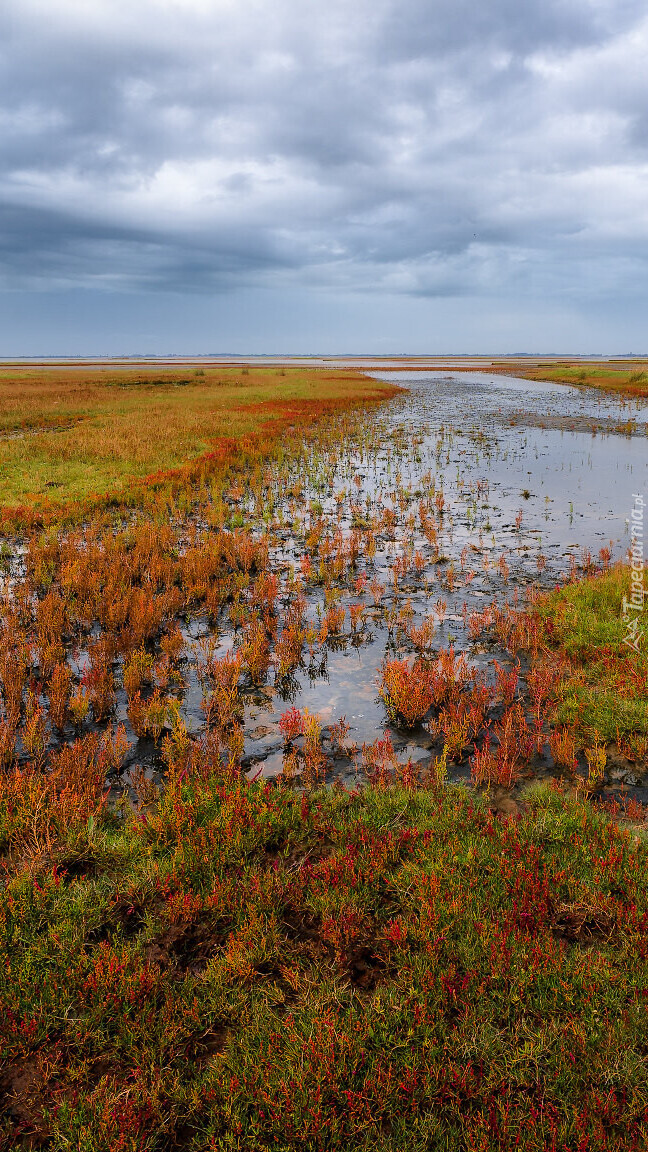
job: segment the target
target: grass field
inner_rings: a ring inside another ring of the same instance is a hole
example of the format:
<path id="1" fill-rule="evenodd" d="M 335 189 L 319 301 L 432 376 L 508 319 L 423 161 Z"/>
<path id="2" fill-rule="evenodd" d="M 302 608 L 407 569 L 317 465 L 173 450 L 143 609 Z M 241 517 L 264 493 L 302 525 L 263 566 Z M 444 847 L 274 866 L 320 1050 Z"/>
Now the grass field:
<path id="1" fill-rule="evenodd" d="M 143 366 L 70 367 L 8 366 L 0 367 L 0 507 L 7 511 L 26 504 L 34 508 L 123 491 L 132 479 L 181 467 L 227 441 L 236 443 L 247 437 L 271 438 L 274 430 L 300 419 L 312 420 L 320 411 L 389 396 L 394 390 L 357 372 L 301 368 L 230 366 Z"/>
<path id="2" fill-rule="evenodd" d="M 573 385 L 595 387 L 602 390 L 638 398 L 648 397 L 648 363 L 641 361 L 634 362 L 629 365 L 624 361 L 604 361 L 600 362 L 568 361 L 562 363 L 538 361 L 530 366 L 521 361 L 517 363 L 514 374 L 533 380 L 540 380 Z M 511 372 L 510 363 L 506 362 L 505 371 Z M 499 365 L 493 364 L 494 369 L 498 370 Z"/>

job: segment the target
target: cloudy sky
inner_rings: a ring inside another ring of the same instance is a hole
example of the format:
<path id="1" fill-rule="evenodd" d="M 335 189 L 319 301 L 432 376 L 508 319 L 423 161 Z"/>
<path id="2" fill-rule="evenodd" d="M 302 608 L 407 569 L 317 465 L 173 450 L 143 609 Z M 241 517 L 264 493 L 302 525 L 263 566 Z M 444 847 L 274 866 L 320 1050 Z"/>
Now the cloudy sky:
<path id="1" fill-rule="evenodd" d="M 478 352 L 648 352 L 648 10 L 645 0 L 3 0 L 0 10 L 0 355 L 232 352 L 415 353 Z"/>

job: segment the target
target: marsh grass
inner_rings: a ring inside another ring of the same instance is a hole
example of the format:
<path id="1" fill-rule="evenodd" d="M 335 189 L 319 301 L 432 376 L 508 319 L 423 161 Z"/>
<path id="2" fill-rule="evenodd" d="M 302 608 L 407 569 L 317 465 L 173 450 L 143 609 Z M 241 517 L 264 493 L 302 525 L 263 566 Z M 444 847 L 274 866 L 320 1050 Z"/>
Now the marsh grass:
<path id="1" fill-rule="evenodd" d="M 0 909 L 0 938 L 5 976 L 0 993 L 4 1147 L 84 1148 L 85 1152 L 170 1148 L 248 1150 L 410 1150 L 639 1150 L 648 1138 L 646 1047 L 648 848 L 643 831 L 626 831 L 581 801 L 542 785 L 529 791 L 519 817 L 501 818 L 462 788 L 418 790 L 392 786 L 302 794 L 229 778 L 196 760 L 193 775 L 173 774 L 166 794 L 151 806 L 116 814 L 97 804 L 94 816 L 71 821 L 45 852 L 24 849 L 7 857 Z"/>
<path id="2" fill-rule="evenodd" d="M 563 587 L 536 600 L 534 607 L 543 624 L 546 645 L 562 654 L 563 665 L 558 694 L 557 722 L 564 724 L 573 724 L 583 736 L 597 736 L 606 742 L 634 733 L 648 733 L 648 650 L 645 634 L 639 652 L 635 652 L 624 643 L 628 631 L 623 620 L 623 598 L 630 595 L 630 568 L 620 564 L 604 572 L 570 582 Z"/>
<path id="3" fill-rule="evenodd" d="M 530 367 L 519 365 L 515 373 L 526 378 L 582 386 L 594 387 L 602 390 L 639 398 L 648 397 L 648 366 L 643 362 L 629 366 L 620 362 L 609 361 L 598 363 L 573 362 L 540 364 Z"/>
<path id="4" fill-rule="evenodd" d="M 293 368 L 248 367 L 207 365 L 193 373 L 185 368 L 88 368 L 0 367 L 0 503 L 6 510 L 27 503 L 35 505 L 85 499 L 93 494 L 122 493 L 130 480 L 184 466 L 225 441 L 236 442 L 257 434 L 268 438 L 290 418 L 299 421 L 299 407 L 342 404 L 389 396 L 395 389 L 354 372 Z"/>

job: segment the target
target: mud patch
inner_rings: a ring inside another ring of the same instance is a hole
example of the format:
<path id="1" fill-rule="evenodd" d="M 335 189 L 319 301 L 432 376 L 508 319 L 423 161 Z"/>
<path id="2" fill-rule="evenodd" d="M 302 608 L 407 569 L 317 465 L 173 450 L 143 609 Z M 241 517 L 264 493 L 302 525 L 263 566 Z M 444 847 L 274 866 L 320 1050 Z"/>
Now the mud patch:
<path id="1" fill-rule="evenodd" d="M 231 922 L 220 921 L 216 924 L 200 921 L 195 921 L 187 924 L 172 924 L 148 943 L 144 950 L 144 957 L 148 963 L 155 964 L 164 969 L 171 968 L 181 976 L 188 974 L 197 975 L 205 968 L 210 959 L 220 952 L 227 940 L 231 929 Z"/>
<path id="2" fill-rule="evenodd" d="M 369 945 L 364 945 L 351 952 L 346 959 L 345 968 L 350 981 L 353 987 L 361 991 L 373 991 L 388 973 L 388 966 L 385 960 Z"/>
<path id="3" fill-rule="evenodd" d="M 281 925 L 288 939 L 301 944 L 317 941 L 323 951 L 332 951 L 327 943 L 321 940 L 321 916 L 304 909 L 299 909 L 293 906 L 287 906 L 284 910 Z"/>
<path id="4" fill-rule="evenodd" d="M 207 1064 L 213 1057 L 223 1054 L 232 1030 L 225 1024 L 215 1025 L 199 1036 L 191 1039 L 187 1045 L 185 1054 L 188 1059 L 199 1065 Z"/>
<path id="5" fill-rule="evenodd" d="M 200 1134 L 200 1130 L 197 1124 L 189 1120 L 186 1120 L 179 1123 L 169 1138 L 169 1149 L 180 1149 L 189 1148 L 193 1143 L 195 1137 Z"/>
<path id="6" fill-rule="evenodd" d="M 552 931 L 562 939 L 585 945 L 608 941 L 615 935 L 617 924 L 615 916 L 606 909 L 599 906 L 582 903 L 561 904 L 554 912 L 551 923 Z"/>
<path id="7" fill-rule="evenodd" d="M 70 883 L 77 880 L 95 879 L 104 869 L 102 863 L 95 857 L 89 854 L 75 857 L 69 857 L 56 862 L 56 867 L 64 883 Z"/>
<path id="8" fill-rule="evenodd" d="M 313 959 L 326 959 L 359 991 L 373 991 L 392 971 L 386 958 L 382 953 L 382 947 L 368 928 L 365 939 L 356 941 L 338 952 L 330 940 L 323 937 L 321 916 L 308 910 L 289 906 L 284 909 L 281 926 L 286 937 Z"/>
<path id="9" fill-rule="evenodd" d="M 15 1126 L 11 1135 L 17 1142 L 12 1147 L 43 1148 L 51 1146 L 49 1132 L 44 1120 L 44 1111 L 51 1102 L 48 1086 L 50 1081 L 37 1058 L 33 1058 L 6 1068 L 0 1075 L 0 1110 L 10 1117 Z"/>
<path id="10" fill-rule="evenodd" d="M 123 895 L 118 895 L 111 905 L 106 916 L 97 927 L 91 930 L 86 937 L 86 943 L 91 944 L 98 944 L 102 942 L 111 942 L 116 935 L 120 934 L 127 939 L 134 939 L 143 929 L 145 922 L 145 906 L 143 901 Z"/>

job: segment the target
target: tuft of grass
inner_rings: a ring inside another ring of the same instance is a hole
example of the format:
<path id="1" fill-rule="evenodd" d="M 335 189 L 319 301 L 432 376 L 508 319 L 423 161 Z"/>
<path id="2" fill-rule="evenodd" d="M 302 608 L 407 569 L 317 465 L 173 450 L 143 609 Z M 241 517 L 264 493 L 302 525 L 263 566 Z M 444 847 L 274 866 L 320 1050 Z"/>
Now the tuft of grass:
<path id="1" fill-rule="evenodd" d="M 619 734 L 648 733 L 648 647 L 644 630 L 638 653 L 625 643 L 628 633 L 623 617 L 623 601 L 630 591 L 630 571 L 627 565 L 617 565 L 607 571 L 571 582 L 536 601 L 534 608 L 543 622 L 547 646 L 561 653 L 564 659 L 559 687 L 557 721 L 562 724 L 574 724 L 583 735 L 590 737 L 596 734 L 606 742 L 612 742 Z"/>

